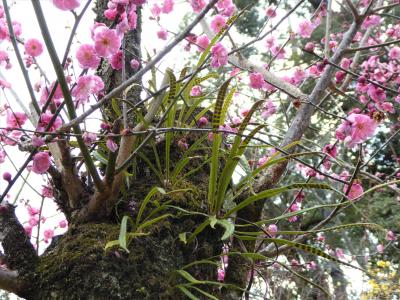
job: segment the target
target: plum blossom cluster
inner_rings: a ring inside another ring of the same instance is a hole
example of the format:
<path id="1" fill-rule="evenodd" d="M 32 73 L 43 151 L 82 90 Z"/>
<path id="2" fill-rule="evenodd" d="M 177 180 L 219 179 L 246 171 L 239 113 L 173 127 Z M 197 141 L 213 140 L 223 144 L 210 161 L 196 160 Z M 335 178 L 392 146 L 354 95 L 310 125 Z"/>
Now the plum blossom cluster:
<path id="1" fill-rule="evenodd" d="M 39 223 L 46 224 L 47 218 L 42 215 L 42 211 L 38 208 L 34 207 L 27 203 L 25 206 L 27 213 L 29 217 L 28 221 L 24 225 L 24 229 L 29 237 L 33 237 L 33 230 L 39 226 Z M 43 242 L 48 243 L 54 236 L 55 230 L 59 228 L 65 230 L 69 223 L 65 220 L 60 220 L 57 226 L 47 227 L 43 232 Z M 35 242 L 34 244 L 37 248 L 38 245 Z"/>
<path id="2" fill-rule="evenodd" d="M 367 115 L 358 113 L 351 113 L 345 121 L 343 121 L 336 131 L 336 137 L 340 140 L 344 141 L 346 146 L 351 148 L 358 144 L 365 142 L 369 138 L 373 136 L 378 125 L 378 124 L 374 119 Z"/>

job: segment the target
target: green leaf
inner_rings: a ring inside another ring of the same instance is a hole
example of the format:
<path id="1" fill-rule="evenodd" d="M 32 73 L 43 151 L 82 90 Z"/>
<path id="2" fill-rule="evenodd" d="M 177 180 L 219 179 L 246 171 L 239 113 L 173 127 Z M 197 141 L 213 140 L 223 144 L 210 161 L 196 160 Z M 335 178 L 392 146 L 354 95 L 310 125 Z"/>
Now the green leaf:
<path id="1" fill-rule="evenodd" d="M 105 250 L 106 250 L 113 247 L 118 246 L 119 246 L 119 240 L 112 240 L 114 241 L 107 242 L 105 246 Z"/>
<path id="2" fill-rule="evenodd" d="M 127 247 L 127 225 L 129 220 L 131 220 L 130 217 L 125 215 L 122 219 L 120 229 L 119 237 L 118 242 L 119 240 L 119 246 L 128 253 L 129 253 L 129 251 Z"/>
<path id="3" fill-rule="evenodd" d="M 218 93 L 217 99 L 215 104 L 213 116 L 212 120 L 213 134 L 213 138 L 212 151 L 210 171 L 209 184 L 208 197 L 209 211 L 213 213 L 217 213 L 219 209 L 217 206 L 216 192 L 218 180 L 217 175 L 218 175 L 219 161 L 219 156 L 220 146 L 222 142 L 222 134 L 216 132 L 221 124 L 222 109 L 224 103 L 225 95 L 227 91 L 230 82 L 232 78 L 228 78 L 222 85 Z"/>
<path id="4" fill-rule="evenodd" d="M 218 219 L 217 223 L 226 229 L 222 237 L 221 236 L 221 240 L 225 240 L 232 236 L 235 230 L 235 227 L 233 223 L 226 219 Z"/>
<path id="5" fill-rule="evenodd" d="M 92 152 L 94 158 L 102 163 L 106 165 L 108 164 L 108 160 L 107 160 L 106 156 L 105 156 L 101 153 L 99 151 L 95 150 L 94 152 L 93 150 L 93 154 Z"/>
<path id="6" fill-rule="evenodd" d="M 139 209 L 138 216 L 137 214 L 136 221 L 136 225 L 138 226 L 142 217 L 144 211 L 147 205 L 153 196 L 157 193 L 164 195 L 166 194 L 166 191 L 163 189 L 159 187 L 153 187 L 146 196 L 143 201 Z"/>
<path id="7" fill-rule="evenodd" d="M 218 220 L 216 217 L 217 216 L 211 216 L 209 217 L 210 223 L 210 227 L 214 229 L 216 224 L 217 224 Z"/>
<path id="8" fill-rule="evenodd" d="M 241 256 L 248 258 L 250 258 L 252 260 L 268 260 L 268 257 L 265 256 L 261 254 L 252 252 L 245 252 L 243 253 L 239 252 L 238 254 Z"/>
<path id="9" fill-rule="evenodd" d="M 113 98 L 112 99 L 112 103 L 111 101 L 112 107 L 112 108 L 117 116 L 118 117 L 119 117 L 123 114 L 122 113 L 118 105 L 117 99 Z"/>
<path id="10" fill-rule="evenodd" d="M 171 69 L 167 67 L 166 73 L 168 77 L 169 81 L 169 91 L 167 99 L 167 105 L 170 106 L 169 109 L 166 122 L 166 127 L 173 127 L 175 121 L 176 111 L 176 88 L 177 90 L 176 78 Z M 166 179 L 169 180 L 170 178 L 170 155 L 171 147 L 173 136 L 173 132 L 167 132 L 165 135 L 165 157 Z"/>
<path id="11" fill-rule="evenodd" d="M 189 299 L 194 300 L 199 300 L 201 299 L 197 297 L 190 292 L 187 288 L 182 285 L 177 285 L 176 287 L 182 291 Z"/>
<path id="12" fill-rule="evenodd" d="M 183 242 L 185 244 L 187 244 L 187 233 L 185 232 L 181 233 L 179 235 L 179 240 Z"/>
<path id="13" fill-rule="evenodd" d="M 184 270 L 180 269 L 181 270 L 176 270 L 176 272 L 189 282 L 194 284 L 198 284 L 202 282 L 194 278 L 191 274 Z"/>
<path id="14" fill-rule="evenodd" d="M 209 299 L 218 300 L 218 298 L 206 292 L 201 289 L 194 286 L 189 287 L 192 289 L 196 289 L 195 290 L 209 298 Z"/>
<path id="15" fill-rule="evenodd" d="M 160 216 L 145 222 L 140 225 L 137 229 L 139 231 L 143 230 L 143 229 L 152 225 L 168 217 L 173 217 L 173 215 L 171 214 L 165 214 Z"/>
<path id="16" fill-rule="evenodd" d="M 228 94 L 225 99 L 224 102 L 221 113 L 221 119 L 224 120 L 225 120 L 226 116 L 227 116 L 228 110 L 232 102 L 234 94 L 235 94 L 236 90 L 236 88 L 233 88 Z"/>
<path id="17" fill-rule="evenodd" d="M 237 205 L 232 209 L 225 214 L 223 218 L 226 218 L 247 206 L 257 201 L 272 197 L 278 195 L 282 193 L 290 190 L 303 188 L 304 189 L 323 189 L 334 190 L 330 186 L 325 184 L 307 183 L 297 183 L 291 184 L 286 186 L 267 190 L 263 191 L 244 200 Z"/>
<path id="18" fill-rule="evenodd" d="M 214 110 L 212 121 L 212 126 L 214 130 L 217 130 L 219 127 L 224 121 L 222 114 L 223 105 L 224 105 L 225 96 L 231 80 L 233 79 L 231 78 L 230 78 L 224 82 L 221 86 L 218 93 L 215 105 Z"/>

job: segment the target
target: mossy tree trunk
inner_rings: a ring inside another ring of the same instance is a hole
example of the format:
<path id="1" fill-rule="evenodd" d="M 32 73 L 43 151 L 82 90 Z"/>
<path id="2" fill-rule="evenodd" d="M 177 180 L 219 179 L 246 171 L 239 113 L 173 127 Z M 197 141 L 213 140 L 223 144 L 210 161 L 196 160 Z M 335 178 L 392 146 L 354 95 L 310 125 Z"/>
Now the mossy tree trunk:
<path id="1" fill-rule="evenodd" d="M 105 250 L 106 243 L 119 238 L 121 216 L 128 215 L 135 221 L 139 206 L 153 186 L 162 186 L 168 191 L 169 187 L 155 178 L 144 161 L 138 160 L 135 172 L 136 176 L 130 183 L 129 190 L 121 194 L 115 208 L 110 215 L 82 223 L 75 218 L 73 209 L 66 205 L 68 192 L 59 184 L 60 178 L 53 175 L 53 181 L 57 202 L 71 224 L 66 234 L 54 238 L 51 244 L 42 256 L 38 257 L 24 232 L 22 225 L 18 223 L 12 206 L 2 208 L 0 219 L 10 234 L 18 234 L 17 238 L 9 236 L 4 248 L 6 253 L 10 253 L 19 259 L 7 259 L 9 266 L 16 270 L 22 279 L 20 285 L 13 290 L 20 296 L 26 299 L 183 299 L 187 297 L 175 287 L 188 282 L 175 272 L 192 262 L 213 258 L 211 264 L 197 264 L 186 269 L 192 276 L 200 280 L 217 281 L 217 263 L 222 250 L 223 243 L 220 239 L 222 235 L 222 229 L 218 227 L 214 229 L 209 227 L 200 233 L 192 243 L 186 244 L 179 239 L 179 234 L 192 232 L 205 220 L 205 216 L 188 214 L 172 209 L 162 212 L 170 215 L 142 231 L 145 235 L 129 240 L 129 253 L 116 247 Z M 165 196 L 155 197 L 158 203 L 168 203 L 190 211 L 205 212 L 208 187 L 208 170 L 205 169 L 182 181 L 175 188 L 183 191 Z M 140 58 L 140 50 L 141 18 L 138 10 L 138 28 L 126 35 L 125 46 L 127 50 L 126 59 L 127 66 L 133 57 Z M 122 82 L 120 71 L 114 71 L 104 62 L 97 72 L 104 80 L 107 92 Z M 107 6 L 107 0 L 98 0 L 95 9 L 97 16 L 96 20 L 111 25 L 102 15 Z M 86 186 L 82 195 L 81 207 L 85 205 L 93 190 L 88 181 L 82 181 Z M 140 98 L 140 89 L 134 87 L 127 96 L 127 100 L 136 103 Z M 182 156 L 181 150 L 174 145 L 171 152 L 171 166 Z M 112 113 L 112 108 L 106 106 L 102 109 L 105 121 L 112 122 L 115 117 Z M 215 285 L 198 287 L 214 295 L 219 295 L 222 291 Z M 197 168 L 202 160 L 194 160 L 187 168 Z M 162 141 L 156 145 L 162 152 L 165 147 Z M 196 136 L 186 136 L 187 141 L 196 140 Z M 133 71 L 127 69 L 127 77 L 133 76 Z M 154 208 L 149 204 L 149 209 Z"/>

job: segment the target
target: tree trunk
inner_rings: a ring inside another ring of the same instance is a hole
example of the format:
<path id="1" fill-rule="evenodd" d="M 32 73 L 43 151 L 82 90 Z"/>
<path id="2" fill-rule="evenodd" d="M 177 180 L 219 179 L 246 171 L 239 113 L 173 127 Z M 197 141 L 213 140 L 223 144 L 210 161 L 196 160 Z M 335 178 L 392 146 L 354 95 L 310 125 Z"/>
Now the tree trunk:
<path id="1" fill-rule="evenodd" d="M 116 247 L 105 250 L 106 243 L 119 238 L 121 216 L 128 215 L 135 221 L 139 208 L 149 191 L 155 186 L 161 186 L 167 190 L 181 190 L 177 193 L 162 196 L 156 195 L 152 199 L 160 204 L 168 203 L 190 211 L 204 212 L 204 202 L 207 198 L 208 169 L 201 171 L 192 176 L 180 181 L 179 185 L 170 188 L 167 183 L 157 180 L 144 161 L 138 160 L 135 172 L 136 178 L 132 181 L 126 194 L 120 195 L 117 206 L 111 215 L 94 222 L 77 223 L 69 211 L 65 210 L 70 226 L 67 233 L 53 239 L 52 243 L 42 256 L 36 257 L 22 226 L 18 223 L 12 209 L 8 218 L 0 215 L 0 222 L 4 219 L 5 225 L 12 216 L 20 233 L 20 243 L 14 247 L 11 243 L 7 253 L 19 253 L 21 243 L 25 248 L 24 261 L 10 267 L 22 274 L 26 284 L 16 294 L 26 299 L 97 299 L 183 299 L 187 297 L 175 286 L 189 282 L 175 271 L 190 263 L 211 258 L 212 264 L 198 264 L 184 269 L 198 280 L 216 281 L 217 273 L 216 263 L 219 259 L 223 244 L 221 240 L 222 228 L 213 229 L 208 226 L 190 243 L 186 244 L 178 238 L 181 233 L 191 233 L 205 220 L 205 216 L 186 213 L 172 208 L 164 210 L 152 218 L 168 213 L 171 215 L 140 231 L 145 234 L 131 239 L 128 244 L 129 253 Z M 126 35 L 125 47 L 128 51 L 125 59 L 128 66 L 131 59 L 136 55 L 140 60 L 140 44 L 141 22 L 139 8 L 137 29 Z M 103 79 L 107 92 L 120 84 L 123 79 L 120 71 L 114 71 L 104 62 L 97 72 Z M 95 9 L 97 16 L 96 21 L 112 25 L 102 15 L 107 6 L 107 0 L 98 0 Z M 182 154 L 175 140 L 171 153 L 171 168 Z M 139 100 L 140 89 L 134 87 L 127 96 L 127 100 L 135 103 Z M 219 292 L 217 285 L 202 285 L 196 287 L 217 296 Z M 106 106 L 102 112 L 107 122 L 113 122 L 112 108 Z M 149 146 L 144 155 L 151 161 L 155 161 L 153 149 Z M 193 159 L 186 169 L 193 169 L 204 159 Z M 150 202 L 142 216 L 146 217 L 155 207 L 154 202 Z M 165 153 L 165 147 L 162 142 L 157 145 L 160 153 Z M 127 77 L 133 76 L 132 70 L 127 67 Z M 201 298 L 201 294 L 191 288 L 191 292 Z M 128 226 L 128 232 L 133 230 L 132 226 Z M 193 136 L 192 142 L 199 137 Z M 188 143 L 192 138 L 186 137 Z M 58 184 L 54 182 L 56 190 Z"/>

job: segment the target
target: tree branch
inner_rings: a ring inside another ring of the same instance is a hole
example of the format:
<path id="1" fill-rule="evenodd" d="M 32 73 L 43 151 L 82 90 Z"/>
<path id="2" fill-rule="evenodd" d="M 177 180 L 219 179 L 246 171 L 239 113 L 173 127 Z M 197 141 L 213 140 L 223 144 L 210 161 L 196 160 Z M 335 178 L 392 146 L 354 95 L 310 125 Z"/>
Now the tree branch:
<path id="1" fill-rule="evenodd" d="M 19 294 L 21 290 L 23 285 L 18 276 L 18 272 L 9 270 L 1 269 L 0 267 L 0 289 L 7 291 L 12 293 Z"/>
<path id="2" fill-rule="evenodd" d="M 36 16 L 47 48 L 61 88 L 67 108 L 70 119 L 73 119 L 77 117 L 73 101 L 65 77 L 63 69 L 56 52 L 50 33 L 48 29 L 42 9 L 39 1 L 32 0 L 31 2 L 35 11 Z M 84 142 L 82 136 L 77 136 L 77 141 L 80 149 L 84 157 L 85 163 L 89 173 L 92 177 L 97 190 L 102 191 L 103 189 L 103 184 L 98 173 L 87 147 Z M 82 134 L 79 124 L 73 126 L 74 132 L 78 134 Z"/>
<path id="3" fill-rule="evenodd" d="M 4 261 L 9 268 L 18 272 L 17 274 L 24 274 L 24 279 L 32 279 L 34 274 L 35 266 L 37 262 L 38 258 L 32 244 L 31 244 L 28 236 L 27 236 L 23 227 L 20 223 L 15 215 L 15 206 L 8 204 L 0 205 L 0 242 L 4 250 Z M 15 277 L 17 273 L 3 273 L 3 275 L 7 275 L 4 279 L 3 284 L 14 284 L 9 287 L 16 287 Z M 28 289 L 22 290 L 19 289 L 12 292 L 18 292 L 19 296 L 22 293 L 29 293 Z M 22 281 L 20 281 L 17 286 L 22 287 Z"/>
<path id="4" fill-rule="evenodd" d="M 77 218 L 83 222 L 94 217 L 99 218 L 110 212 L 114 205 L 122 185 L 123 185 L 125 176 L 121 170 L 125 169 L 128 165 L 129 159 L 133 149 L 132 149 L 137 137 L 135 134 L 130 136 L 122 136 L 121 139 L 116 165 L 119 172 L 114 178 L 111 190 L 107 185 L 104 191 L 100 192 L 96 191 L 87 205 L 78 213 Z M 176 46 L 181 41 L 185 38 L 198 23 L 202 20 L 209 10 L 213 7 L 217 0 L 212 0 L 182 32 L 177 35 L 173 41 L 167 46 L 150 62 L 146 66 L 110 92 L 89 109 L 85 114 L 89 115 L 100 107 L 116 94 L 123 92 L 133 83 L 139 79 Z M 140 131 L 144 129 L 147 124 L 151 123 L 159 109 L 163 98 L 162 94 L 153 99 L 148 111 L 144 117 L 144 121 L 139 123 L 136 127 L 132 129 L 132 132 Z M 85 113 L 65 126 L 75 126 L 85 118 L 81 118 Z"/>

